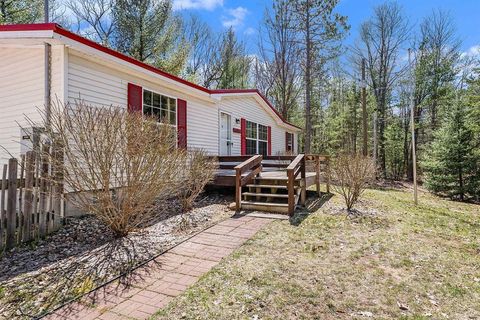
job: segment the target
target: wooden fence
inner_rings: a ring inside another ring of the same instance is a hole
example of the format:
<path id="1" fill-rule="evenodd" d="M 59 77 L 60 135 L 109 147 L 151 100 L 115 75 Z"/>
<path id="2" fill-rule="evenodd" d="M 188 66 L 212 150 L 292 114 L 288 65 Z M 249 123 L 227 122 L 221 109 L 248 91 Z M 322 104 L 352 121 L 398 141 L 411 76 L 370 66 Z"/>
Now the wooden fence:
<path id="1" fill-rule="evenodd" d="M 58 230 L 63 223 L 61 211 L 63 188 L 61 181 L 62 170 L 54 165 L 55 161 L 50 161 L 49 156 L 39 154 L 33 151 L 28 151 L 19 161 L 15 158 L 11 158 L 3 167 L 3 173 L 1 182 L 0 205 L 0 252 L 4 249 L 10 249 L 22 243 L 41 238 L 54 231 Z"/>

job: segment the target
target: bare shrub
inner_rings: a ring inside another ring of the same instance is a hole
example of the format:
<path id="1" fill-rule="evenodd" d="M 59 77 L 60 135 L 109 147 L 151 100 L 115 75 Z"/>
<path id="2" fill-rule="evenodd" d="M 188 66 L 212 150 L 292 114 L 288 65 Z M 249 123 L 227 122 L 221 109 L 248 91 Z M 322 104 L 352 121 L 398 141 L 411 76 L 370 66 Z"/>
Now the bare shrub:
<path id="1" fill-rule="evenodd" d="M 187 155 L 187 164 L 182 178 L 183 182 L 181 189 L 179 193 L 179 198 L 181 202 L 183 212 L 187 212 L 192 209 L 193 203 L 200 194 L 208 182 L 209 182 L 213 179 L 217 164 L 202 150 L 190 150 Z"/>
<path id="2" fill-rule="evenodd" d="M 149 223 L 154 219 L 159 207 L 177 192 L 182 182 L 178 174 L 185 167 L 186 152 L 176 148 L 176 131 L 168 124 L 159 124 L 156 119 L 146 119 L 141 113 L 129 113 L 125 109 L 113 107 L 91 107 L 82 102 L 64 105 L 58 102 L 52 106 L 49 122 L 46 114 L 43 114 L 46 138 L 61 146 L 63 154 L 62 162 L 55 164 L 63 167 L 63 182 L 65 190 L 68 194 L 68 200 L 83 211 L 95 215 L 112 229 L 117 236 L 123 236 Z M 49 157 L 55 162 L 55 157 Z"/>
<path id="3" fill-rule="evenodd" d="M 355 204 L 360 198 L 368 185 L 375 177 L 375 169 L 373 161 L 370 157 L 366 157 L 361 155 L 355 155 L 343 154 L 336 157 L 333 162 L 332 171 L 332 177 L 335 183 L 333 187 L 335 191 L 339 193 L 344 199 L 348 211 L 351 211 Z"/>

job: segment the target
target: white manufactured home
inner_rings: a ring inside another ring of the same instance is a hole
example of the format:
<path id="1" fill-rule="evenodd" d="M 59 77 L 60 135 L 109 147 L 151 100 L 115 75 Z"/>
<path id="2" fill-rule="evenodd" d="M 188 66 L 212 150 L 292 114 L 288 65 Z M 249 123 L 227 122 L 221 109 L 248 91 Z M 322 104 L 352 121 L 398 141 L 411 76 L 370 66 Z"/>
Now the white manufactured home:
<path id="1" fill-rule="evenodd" d="M 16 156 L 22 152 L 21 133 L 17 122 L 24 124 L 25 115 L 34 120 L 40 120 L 37 108 L 44 108 L 49 99 L 67 102 L 82 100 L 91 105 L 102 106 L 119 106 L 148 114 L 161 115 L 177 127 L 179 147 L 200 148 L 213 155 L 246 155 L 261 154 L 266 156 L 290 153 L 296 155 L 298 146 L 296 142 L 301 129 L 284 120 L 268 101 L 256 90 L 210 90 L 169 74 L 70 32 L 56 24 L 0 25 L 0 145 Z M 3 164 L 10 156 L 2 149 L 0 157 Z"/>

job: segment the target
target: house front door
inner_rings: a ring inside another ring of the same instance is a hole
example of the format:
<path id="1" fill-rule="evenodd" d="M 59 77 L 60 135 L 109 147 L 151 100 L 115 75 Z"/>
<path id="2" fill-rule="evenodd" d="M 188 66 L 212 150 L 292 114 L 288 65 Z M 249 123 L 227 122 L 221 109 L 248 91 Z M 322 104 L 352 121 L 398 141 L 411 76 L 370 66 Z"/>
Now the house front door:
<path id="1" fill-rule="evenodd" d="M 232 143 L 231 117 L 229 114 L 221 112 L 220 115 L 220 155 L 231 155 Z"/>

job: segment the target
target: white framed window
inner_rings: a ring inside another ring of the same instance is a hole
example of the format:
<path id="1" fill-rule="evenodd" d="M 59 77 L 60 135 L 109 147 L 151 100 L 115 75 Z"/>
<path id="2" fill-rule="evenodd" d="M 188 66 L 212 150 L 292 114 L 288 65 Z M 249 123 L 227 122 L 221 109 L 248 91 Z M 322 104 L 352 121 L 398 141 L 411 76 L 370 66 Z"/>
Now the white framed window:
<path id="1" fill-rule="evenodd" d="M 158 122 L 167 123 L 173 126 L 177 126 L 177 100 L 174 98 L 159 94 L 155 92 L 149 90 L 143 89 L 143 114 L 147 116 L 152 116 L 157 119 Z"/>
<path id="2" fill-rule="evenodd" d="M 292 133 L 288 133 L 287 131 L 286 136 L 286 151 L 289 152 L 293 153 L 294 151 L 294 134 Z"/>
<path id="3" fill-rule="evenodd" d="M 255 123 L 250 121 L 246 121 L 246 155 L 260 154 L 266 156 L 268 155 L 268 127 L 260 124 Z"/>

